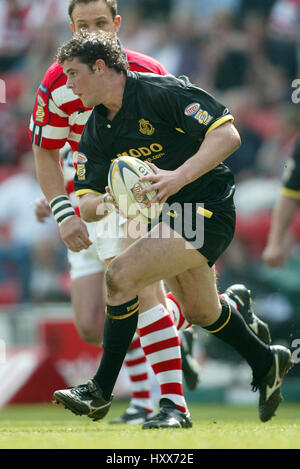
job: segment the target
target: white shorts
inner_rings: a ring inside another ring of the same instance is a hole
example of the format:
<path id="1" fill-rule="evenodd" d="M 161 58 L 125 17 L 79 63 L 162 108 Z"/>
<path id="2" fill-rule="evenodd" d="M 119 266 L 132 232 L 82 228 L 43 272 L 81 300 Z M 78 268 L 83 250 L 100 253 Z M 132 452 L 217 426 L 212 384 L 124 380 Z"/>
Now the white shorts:
<path id="1" fill-rule="evenodd" d="M 105 260 L 110 259 L 119 255 L 122 251 L 123 242 L 125 235 L 125 231 L 124 227 L 127 220 L 115 212 L 111 212 L 111 213 L 98 222 L 96 222 L 95 235 L 95 242 L 97 249 L 98 255 L 101 260 Z"/>
<path id="2" fill-rule="evenodd" d="M 88 249 L 77 252 L 68 251 L 68 259 L 70 266 L 70 276 L 72 280 L 81 277 L 86 276 L 105 271 L 105 260 L 115 257 L 121 253 L 124 236 L 124 225 L 127 221 L 114 212 L 113 212 L 99 222 L 90 223 L 86 223 L 92 245 Z"/>

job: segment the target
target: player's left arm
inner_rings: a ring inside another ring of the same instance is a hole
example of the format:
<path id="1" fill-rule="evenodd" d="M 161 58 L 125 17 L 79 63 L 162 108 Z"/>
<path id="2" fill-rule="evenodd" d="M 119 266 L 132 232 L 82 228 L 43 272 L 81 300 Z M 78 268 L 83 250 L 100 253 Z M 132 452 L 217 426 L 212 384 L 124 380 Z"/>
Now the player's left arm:
<path id="1" fill-rule="evenodd" d="M 168 171 L 157 168 L 154 164 L 148 163 L 156 174 L 141 179 L 141 181 L 151 180 L 154 184 L 143 192 L 154 190 L 158 191 L 157 195 L 152 201 L 152 203 L 157 202 L 163 203 L 172 195 L 176 193 L 184 186 L 191 183 L 213 169 L 230 156 L 233 152 L 239 148 L 241 141 L 238 131 L 230 121 L 226 122 L 215 128 L 210 132 L 207 133 L 198 151 L 175 170 Z"/>
<path id="2" fill-rule="evenodd" d="M 100 194 L 89 192 L 87 192 L 79 198 L 79 206 L 81 218 L 88 223 L 91 222 L 95 222 L 101 220 L 105 216 L 111 211 L 113 210 L 112 202 L 109 197 L 109 194 L 105 193 L 106 194 Z"/>
<path id="3" fill-rule="evenodd" d="M 176 177 L 181 181 L 182 187 L 192 182 L 213 169 L 229 157 L 232 153 L 238 149 L 241 144 L 240 136 L 235 126 L 231 122 L 227 121 L 214 129 L 211 132 L 207 133 L 197 153 L 190 158 L 174 172 L 176 173 Z"/>
<path id="4" fill-rule="evenodd" d="M 152 201 L 163 203 L 172 195 L 176 193 L 184 186 L 191 183 L 216 167 L 240 147 L 241 141 L 238 131 L 233 124 L 234 118 L 223 104 L 219 102 L 210 94 L 191 84 L 185 76 L 177 79 L 168 78 L 158 97 L 161 103 L 157 108 L 162 120 L 169 123 L 170 128 L 178 130 L 183 133 L 194 141 L 199 141 L 199 150 L 174 171 L 164 171 L 151 165 L 155 175 L 140 180 L 150 180 L 155 184 L 144 190 L 144 193 L 154 189 L 159 192 Z"/>

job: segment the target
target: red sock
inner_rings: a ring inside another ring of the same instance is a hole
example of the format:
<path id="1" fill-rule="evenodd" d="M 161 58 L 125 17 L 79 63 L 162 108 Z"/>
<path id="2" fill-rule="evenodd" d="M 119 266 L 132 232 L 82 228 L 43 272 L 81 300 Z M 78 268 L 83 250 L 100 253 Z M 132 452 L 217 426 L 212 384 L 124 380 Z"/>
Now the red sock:
<path id="1" fill-rule="evenodd" d="M 145 354 L 152 367 L 160 385 L 161 391 L 161 398 L 166 398 L 171 400 L 181 411 L 186 412 L 187 407 L 182 388 L 182 370 L 180 345 L 177 330 L 167 310 L 162 305 L 158 305 L 139 315 L 138 326 L 141 344 Z"/>
<path id="2" fill-rule="evenodd" d="M 173 294 L 171 292 L 166 295 L 167 299 L 167 303 L 168 311 L 172 318 L 175 326 L 177 327 L 177 330 L 184 330 L 192 326 L 192 324 L 187 321 L 183 315 L 182 312 L 181 308 L 179 304 L 175 299 Z"/>
<path id="3" fill-rule="evenodd" d="M 135 405 L 144 408 L 148 413 L 152 413 L 154 410 L 154 405 L 151 398 L 150 391 L 150 382 L 148 374 L 147 363 L 145 355 L 141 346 L 139 336 L 135 334 L 132 341 L 124 362 L 131 384 L 132 396 L 130 401 L 131 405 Z"/>

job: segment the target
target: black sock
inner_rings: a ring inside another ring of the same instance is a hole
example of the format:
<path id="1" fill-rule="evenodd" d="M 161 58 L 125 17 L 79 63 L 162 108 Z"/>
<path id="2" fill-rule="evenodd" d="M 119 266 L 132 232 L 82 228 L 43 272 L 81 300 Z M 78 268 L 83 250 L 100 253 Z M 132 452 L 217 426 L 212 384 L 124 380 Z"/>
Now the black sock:
<path id="1" fill-rule="evenodd" d="M 204 328 L 215 336 L 233 347 L 248 363 L 252 369 L 253 373 L 254 381 L 259 381 L 269 369 L 272 365 L 273 361 L 273 356 L 268 345 L 264 343 L 253 333 L 237 310 L 224 299 L 220 298 L 222 309 L 219 319 L 213 324 Z"/>
<path id="2" fill-rule="evenodd" d="M 138 317 L 138 307 L 139 309 L 138 297 L 122 305 L 116 306 L 107 305 L 107 314 L 104 327 L 103 348 L 103 353 L 100 365 L 94 377 L 94 379 L 101 388 L 105 400 L 109 400 L 125 357 L 137 327 Z"/>

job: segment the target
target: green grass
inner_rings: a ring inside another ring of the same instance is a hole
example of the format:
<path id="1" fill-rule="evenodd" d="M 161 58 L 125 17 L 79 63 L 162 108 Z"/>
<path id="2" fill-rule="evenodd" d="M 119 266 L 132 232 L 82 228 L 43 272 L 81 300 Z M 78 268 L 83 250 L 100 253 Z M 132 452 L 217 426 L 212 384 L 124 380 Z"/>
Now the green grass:
<path id="1" fill-rule="evenodd" d="M 0 410 L 0 449 L 7 449 L 110 449 L 191 449 L 236 448 L 245 449 L 249 448 L 284 449 L 300 448 L 300 404 L 283 404 L 278 411 L 278 415 L 267 423 L 261 423 L 258 419 L 257 409 L 253 407 L 236 407 L 226 405 L 202 404 L 191 404 L 190 408 L 193 420 L 193 429 L 141 430 L 141 426 L 129 426 L 123 425 L 113 426 L 108 424 L 109 419 L 118 415 L 125 409 L 126 403 L 114 402 L 111 411 L 104 421 L 95 423 L 84 417 L 77 417 L 62 408 L 51 405 L 11 406 Z"/>

